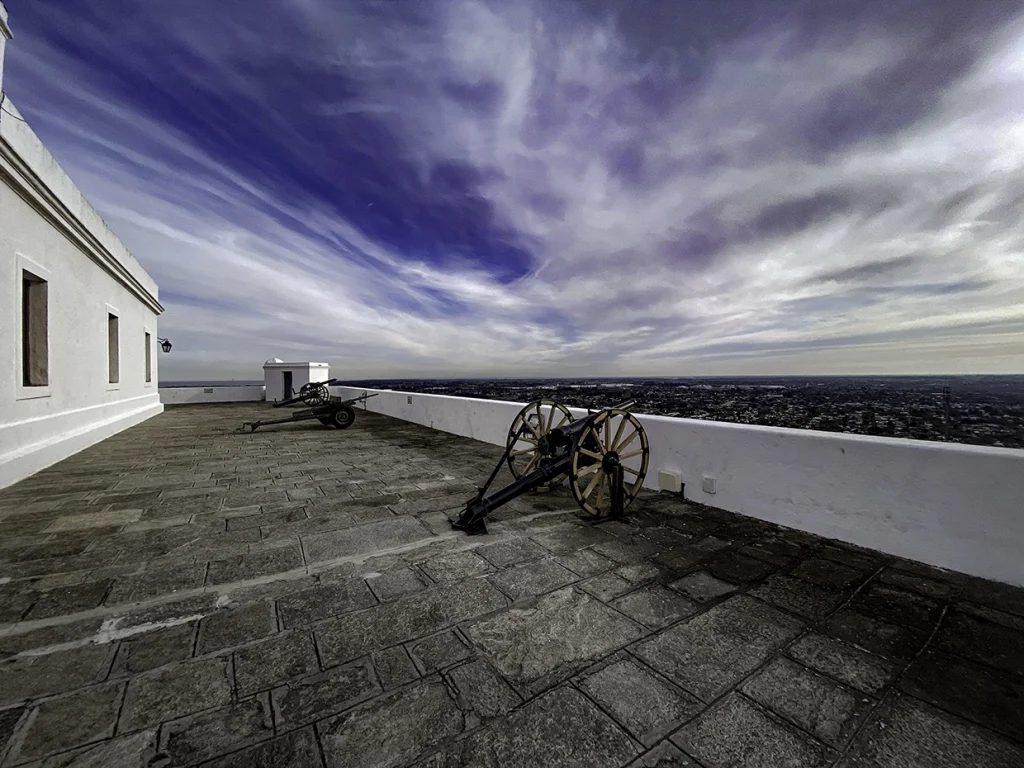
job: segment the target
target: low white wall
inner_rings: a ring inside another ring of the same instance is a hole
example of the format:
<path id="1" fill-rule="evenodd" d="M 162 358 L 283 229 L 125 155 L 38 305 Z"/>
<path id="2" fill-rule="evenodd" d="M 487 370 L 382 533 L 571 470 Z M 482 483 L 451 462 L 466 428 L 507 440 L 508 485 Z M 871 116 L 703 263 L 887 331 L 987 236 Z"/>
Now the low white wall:
<path id="1" fill-rule="evenodd" d="M 945 568 L 1016 585 L 1024 583 L 1024 451 L 758 426 L 644 415 L 640 416 L 651 447 L 651 460 L 645 485 L 656 489 L 658 469 L 680 472 L 687 498 L 738 513 Z M 365 403 L 368 410 L 502 446 L 513 418 L 523 404 L 425 394 L 338 387 L 333 392 L 347 398 L 366 392 L 379 393 Z M 718 492 L 709 495 L 700 489 L 704 474 L 715 477 Z"/>
<path id="2" fill-rule="evenodd" d="M 64 412 L 52 417 L 41 417 L 16 423 L 0 425 L 0 488 L 4 488 L 119 432 L 163 412 L 163 405 L 152 394 L 128 400 L 122 400 Z"/>
<path id="3" fill-rule="evenodd" d="M 168 387 L 158 389 L 161 402 L 166 405 L 196 403 L 215 403 L 261 401 L 265 399 L 265 387 L 258 385 L 246 386 L 188 387 Z"/>

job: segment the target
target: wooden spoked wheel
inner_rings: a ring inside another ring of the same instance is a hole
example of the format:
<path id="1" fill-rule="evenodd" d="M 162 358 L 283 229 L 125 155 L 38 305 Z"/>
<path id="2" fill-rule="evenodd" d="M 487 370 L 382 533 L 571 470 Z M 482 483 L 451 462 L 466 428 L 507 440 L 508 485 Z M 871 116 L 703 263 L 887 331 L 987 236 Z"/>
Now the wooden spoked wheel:
<path id="1" fill-rule="evenodd" d="M 554 449 L 546 438 L 552 430 L 567 425 L 573 421 L 574 417 L 564 405 L 552 400 L 540 400 L 528 404 L 518 413 L 509 430 L 506 445 L 508 456 L 508 465 L 512 475 L 517 479 L 536 468 L 542 459 L 552 455 Z M 564 478 L 560 478 L 550 485 L 556 485 Z"/>
<path id="2" fill-rule="evenodd" d="M 645 432 L 637 418 L 626 410 L 608 409 L 590 417 L 589 422 L 579 435 L 571 451 L 569 476 L 572 493 L 580 507 L 591 517 L 605 517 L 613 512 L 613 480 L 616 465 L 622 466 L 622 509 L 627 508 L 641 490 L 648 466 L 649 448 Z"/>

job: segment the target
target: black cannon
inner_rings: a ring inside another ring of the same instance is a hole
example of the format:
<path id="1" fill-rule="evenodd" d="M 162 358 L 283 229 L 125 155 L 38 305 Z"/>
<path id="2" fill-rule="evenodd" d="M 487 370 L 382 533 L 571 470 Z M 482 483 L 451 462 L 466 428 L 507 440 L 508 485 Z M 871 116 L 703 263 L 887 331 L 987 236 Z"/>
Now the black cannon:
<path id="1" fill-rule="evenodd" d="M 342 429 L 349 427 L 355 421 L 355 409 L 351 406 L 377 394 L 364 394 L 356 398 L 346 400 L 330 395 L 328 387 L 338 380 L 332 379 L 325 382 L 310 382 L 302 386 L 298 392 L 281 401 L 274 401 L 273 406 L 277 408 L 301 403 L 310 407 L 295 411 L 289 417 L 244 423 L 238 430 L 243 431 L 248 428 L 251 433 L 262 426 L 316 419 L 326 426 Z"/>
<path id="2" fill-rule="evenodd" d="M 524 407 L 515 418 L 508 433 L 505 451 L 486 483 L 466 505 L 451 527 L 471 535 L 487 533 L 484 517 L 490 512 L 523 494 L 546 485 L 554 487 L 568 477 L 573 496 L 587 517 L 597 521 L 620 517 L 639 493 L 648 468 L 649 448 L 644 428 L 630 411 L 633 403 L 627 402 L 591 413 L 577 421 L 565 405 L 549 400 L 539 400 Z M 505 462 L 513 476 L 514 482 L 489 496 L 485 495 Z"/>

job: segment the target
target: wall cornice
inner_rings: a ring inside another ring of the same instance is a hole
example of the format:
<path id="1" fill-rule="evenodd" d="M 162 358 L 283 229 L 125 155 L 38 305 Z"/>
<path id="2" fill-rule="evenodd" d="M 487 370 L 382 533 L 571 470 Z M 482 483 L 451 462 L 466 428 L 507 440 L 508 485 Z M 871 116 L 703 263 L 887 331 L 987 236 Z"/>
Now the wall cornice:
<path id="1" fill-rule="evenodd" d="M 30 168 L 7 141 L 0 136 L 0 179 L 9 186 L 32 207 L 99 266 L 127 289 L 155 313 L 160 314 L 165 310 L 155 296 L 99 241 Z"/>

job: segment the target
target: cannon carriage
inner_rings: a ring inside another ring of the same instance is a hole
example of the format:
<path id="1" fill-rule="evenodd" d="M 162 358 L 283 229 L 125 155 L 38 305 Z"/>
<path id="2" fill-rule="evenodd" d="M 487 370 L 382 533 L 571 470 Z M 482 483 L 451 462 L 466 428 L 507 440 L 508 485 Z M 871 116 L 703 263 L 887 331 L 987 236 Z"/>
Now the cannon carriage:
<path id="1" fill-rule="evenodd" d="M 250 433 L 263 426 L 317 419 L 322 425 L 345 430 L 355 421 L 355 410 L 352 406 L 377 394 L 364 394 L 356 398 L 345 400 L 330 394 L 329 386 L 337 382 L 337 378 L 324 382 L 310 382 L 302 386 L 298 392 L 283 400 L 274 402 L 273 407 L 278 408 L 301 403 L 309 407 L 295 411 L 288 417 L 243 423 L 238 432 L 248 429 Z"/>
<path id="2" fill-rule="evenodd" d="M 554 487 L 568 480 L 571 493 L 586 517 L 596 522 L 621 517 L 642 487 L 648 469 L 649 449 L 646 434 L 639 420 L 630 411 L 634 403 L 630 401 L 589 413 L 585 418 L 576 419 L 567 407 L 552 400 L 539 400 L 525 406 L 515 417 L 507 435 L 505 450 L 487 481 L 452 523 L 453 528 L 473 535 L 486 533 L 485 517 L 492 511 L 525 493 L 545 487 Z M 507 464 L 514 482 L 490 495 L 486 494 L 502 467 Z"/>

